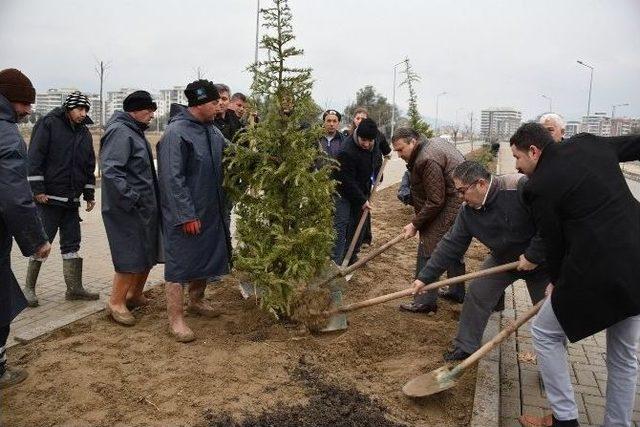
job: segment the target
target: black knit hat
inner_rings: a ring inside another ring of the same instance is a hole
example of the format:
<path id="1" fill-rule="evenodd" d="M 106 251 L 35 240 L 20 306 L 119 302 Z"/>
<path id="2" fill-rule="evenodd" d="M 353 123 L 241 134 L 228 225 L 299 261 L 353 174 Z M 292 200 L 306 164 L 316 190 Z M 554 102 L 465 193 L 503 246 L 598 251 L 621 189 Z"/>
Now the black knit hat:
<path id="1" fill-rule="evenodd" d="M 322 116 L 322 120 L 324 121 L 328 115 L 335 115 L 340 123 L 342 117 L 340 113 L 335 110 L 329 109 L 324 112 Z"/>
<path id="2" fill-rule="evenodd" d="M 153 100 L 149 92 L 141 90 L 139 90 L 130 94 L 124 99 L 123 104 L 123 108 L 125 112 L 129 112 L 145 110 L 150 109 L 154 111 L 157 110 L 157 104 Z"/>
<path id="3" fill-rule="evenodd" d="M 78 107 L 83 107 L 87 109 L 87 112 L 90 108 L 90 103 L 89 99 L 85 95 L 78 91 L 74 91 L 66 99 L 63 104 L 63 105 L 67 110 L 71 110 Z"/>
<path id="4" fill-rule="evenodd" d="M 370 118 L 366 118 L 361 121 L 356 130 L 357 136 L 361 137 L 361 138 L 370 140 L 374 140 L 378 133 L 378 129 L 375 121 Z"/>
<path id="5" fill-rule="evenodd" d="M 29 78 L 20 71 L 16 69 L 11 68 L 0 71 L 0 94 L 7 98 L 11 102 L 17 102 L 31 104 L 35 102 L 35 90 Z"/>
<path id="6" fill-rule="evenodd" d="M 188 106 L 190 107 L 204 104 L 208 102 L 218 100 L 220 96 L 216 87 L 211 81 L 201 79 L 188 84 L 184 92 L 188 102 Z"/>

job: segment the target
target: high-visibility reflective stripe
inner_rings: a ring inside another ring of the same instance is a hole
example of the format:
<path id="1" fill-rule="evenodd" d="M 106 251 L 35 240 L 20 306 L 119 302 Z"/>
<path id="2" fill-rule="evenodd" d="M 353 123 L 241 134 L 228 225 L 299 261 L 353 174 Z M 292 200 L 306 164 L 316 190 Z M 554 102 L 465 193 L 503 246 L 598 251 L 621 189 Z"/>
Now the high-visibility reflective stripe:
<path id="1" fill-rule="evenodd" d="M 67 202 L 70 200 L 67 198 L 61 197 L 49 195 L 46 195 L 46 197 L 50 199 L 59 201 L 63 202 Z"/>
<path id="2" fill-rule="evenodd" d="M 88 184 L 83 187 L 86 189 L 94 189 L 95 187 L 94 185 Z"/>
<path id="3" fill-rule="evenodd" d="M 27 178 L 29 182 L 34 181 L 44 181 L 44 176 L 28 176 Z"/>

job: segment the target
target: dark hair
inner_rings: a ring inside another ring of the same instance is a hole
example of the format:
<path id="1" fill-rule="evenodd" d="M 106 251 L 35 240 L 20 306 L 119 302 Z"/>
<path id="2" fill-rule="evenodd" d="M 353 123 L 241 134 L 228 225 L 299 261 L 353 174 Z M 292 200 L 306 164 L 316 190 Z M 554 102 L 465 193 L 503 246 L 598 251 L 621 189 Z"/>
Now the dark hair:
<path id="1" fill-rule="evenodd" d="M 216 83 L 215 86 L 219 93 L 226 92 L 229 94 L 231 93 L 229 86 L 225 84 L 221 83 Z"/>
<path id="2" fill-rule="evenodd" d="M 454 169 L 453 174 L 453 178 L 457 179 L 468 185 L 480 179 L 490 180 L 491 175 L 486 169 L 483 165 L 476 161 L 467 160 L 461 163 Z"/>
<path id="3" fill-rule="evenodd" d="M 233 101 L 237 99 L 239 99 L 244 102 L 248 101 L 247 100 L 247 98 L 243 93 L 237 92 L 232 95 L 231 100 Z"/>
<path id="4" fill-rule="evenodd" d="M 553 138 L 547 129 L 542 125 L 536 122 L 527 122 L 519 127 L 509 140 L 511 146 L 516 146 L 516 148 L 522 151 L 527 151 L 532 145 L 542 150 L 548 145 L 554 143 Z"/>
<path id="5" fill-rule="evenodd" d="M 417 140 L 421 137 L 420 136 L 417 131 L 409 127 L 403 127 L 395 130 L 394 134 L 392 136 L 392 143 L 395 143 L 397 140 L 402 139 L 411 139 L 413 138 Z"/>

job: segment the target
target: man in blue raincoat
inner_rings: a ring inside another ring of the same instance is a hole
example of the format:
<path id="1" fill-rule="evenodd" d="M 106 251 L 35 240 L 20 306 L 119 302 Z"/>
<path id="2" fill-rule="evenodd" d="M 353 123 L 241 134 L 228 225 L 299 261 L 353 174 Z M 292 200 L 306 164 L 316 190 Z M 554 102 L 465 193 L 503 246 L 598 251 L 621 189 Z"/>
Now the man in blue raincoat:
<path id="1" fill-rule="evenodd" d="M 7 366 L 5 348 L 10 329 L 10 322 L 28 305 L 11 269 L 10 260 L 13 237 L 24 256 L 48 257 L 51 248 L 33 200 L 33 196 L 27 178 L 27 152 L 26 145 L 20 134 L 16 125 L 17 121 L 31 113 L 31 105 L 35 100 L 35 90 L 27 77 L 17 69 L 0 70 L 0 389 L 19 383 L 27 377 L 26 370 Z"/>
<path id="2" fill-rule="evenodd" d="M 219 94 L 214 84 L 206 80 L 198 80 L 189 84 L 185 90 L 188 106 L 173 104 L 171 108 L 169 124 L 157 147 L 158 169 L 165 254 L 165 274 L 168 318 L 172 335 L 180 342 L 190 342 L 196 337 L 184 321 L 183 310 L 183 286 L 188 286 L 189 302 L 187 310 L 192 313 L 215 318 L 220 313 L 202 300 L 207 279 L 224 275 L 229 272 L 230 252 L 230 237 L 224 222 L 224 192 L 222 188 L 222 153 L 225 139 L 213 124 L 217 108 Z"/>

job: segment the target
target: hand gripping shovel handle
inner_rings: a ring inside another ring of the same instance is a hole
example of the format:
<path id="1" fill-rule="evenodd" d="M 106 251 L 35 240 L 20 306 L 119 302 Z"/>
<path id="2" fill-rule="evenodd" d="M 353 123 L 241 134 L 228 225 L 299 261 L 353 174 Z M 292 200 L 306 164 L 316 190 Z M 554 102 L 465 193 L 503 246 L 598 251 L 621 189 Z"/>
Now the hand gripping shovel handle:
<path id="1" fill-rule="evenodd" d="M 459 283 L 476 278 L 483 277 L 498 273 L 509 271 L 515 269 L 518 265 L 518 261 L 482 270 L 451 278 L 432 283 L 423 287 L 420 291 L 426 291 L 436 289 L 448 285 Z M 375 305 L 389 301 L 407 296 L 412 295 L 414 291 L 412 287 L 404 290 L 384 295 L 370 299 L 342 306 L 328 312 L 327 315 L 331 315 L 342 312 L 347 312 Z"/>
<path id="2" fill-rule="evenodd" d="M 341 266 L 342 269 L 346 268 L 353 253 L 357 242 L 364 226 L 366 219 L 369 214 L 369 210 L 365 209 L 362 213 L 357 227 L 347 252 Z M 389 158 L 385 156 L 384 160 L 378 173 L 372 190 L 368 201 L 372 203 L 383 174 L 385 168 Z"/>
<path id="3" fill-rule="evenodd" d="M 343 269 L 343 268 L 338 269 L 335 273 L 318 284 L 318 286 L 322 286 L 328 283 L 332 280 L 340 276 L 344 277 L 359 268 L 365 265 L 367 262 L 376 257 L 401 241 L 405 239 L 405 235 L 406 234 L 402 233 L 379 247 L 373 250 L 365 256 L 360 259 L 355 263 Z"/>

